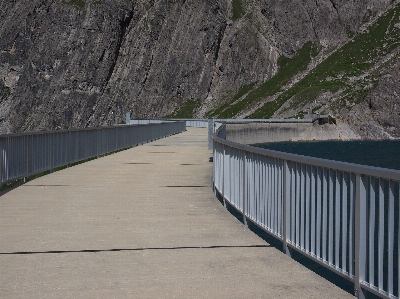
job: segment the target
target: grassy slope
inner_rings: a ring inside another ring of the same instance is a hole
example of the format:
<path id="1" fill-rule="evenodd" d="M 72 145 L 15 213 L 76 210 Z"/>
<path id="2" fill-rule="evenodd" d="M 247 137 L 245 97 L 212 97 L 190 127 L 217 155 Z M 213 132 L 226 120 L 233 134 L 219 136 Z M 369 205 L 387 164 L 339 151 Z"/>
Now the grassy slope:
<path id="1" fill-rule="evenodd" d="M 215 110 L 210 116 L 213 116 L 223 118 L 228 118 L 233 117 L 240 112 L 245 109 L 250 105 L 260 100 L 265 97 L 273 95 L 280 91 L 283 86 L 288 83 L 295 74 L 306 69 L 312 57 L 318 54 L 317 48 L 310 42 L 308 42 L 300 49 L 292 59 L 289 59 L 283 56 L 279 58 L 278 62 L 280 70 L 276 75 L 253 90 L 242 100 L 231 105 L 230 103 L 234 102 L 250 90 L 255 84 L 247 85 L 241 88 L 238 93 L 234 96 L 232 100 Z M 242 92 L 245 88 L 246 92 Z"/>
<path id="2" fill-rule="evenodd" d="M 189 100 L 185 102 L 183 106 L 182 106 L 176 110 L 171 114 L 165 117 L 166 118 L 193 118 L 194 113 L 195 109 L 199 108 L 201 104 L 200 100 Z"/>
<path id="3" fill-rule="evenodd" d="M 63 1 L 62 3 L 70 5 L 75 7 L 80 10 L 83 10 L 85 6 L 85 2 L 82 0 L 70 0 L 69 2 Z"/>
<path id="4" fill-rule="evenodd" d="M 209 111 L 206 115 L 206 116 L 210 118 L 214 117 L 218 117 L 226 114 L 225 110 L 229 109 L 231 105 L 231 103 L 236 101 L 246 94 L 247 93 L 254 87 L 257 82 L 255 82 L 242 86 L 237 93 L 233 96 L 232 100 L 229 100 L 219 107 L 217 109 Z"/>
<path id="5" fill-rule="evenodd" d="M 267 118 L 272 116 L 275 111 L 291 98 L 292 100 L 292 108 L 299 108 L 308 102 L 312 102 L 320 94 L 327 91 L 337 92 L 339 89 L 344 90 L 341 102 L 335 103 L 339 108 L 347 102 L 357 103 L 363 100 L 368 93 L 370 88 L 375 85 L 378 79 L 374 74 L 365 74 L 372 66 L 383 57 L 388 54 L 400 45 L 400 35 L 399 28 L 394 25 L 399 22 L 400 12 L 400 5 L 396 5 L 392 10 L 378 20 L 374 25 L 370 27 L 368 32 L 358 35 L 350 42 L 345 45 L 329 57 L 319 65 L 304 78 L 288 90 L 284 92 L 274 101 L 267 103 L 249 117 L 252 118 Z M 363 79 L 359 77 L 365 75 Z"/>
<path id="6" fill-rule="evenodd" d="M 242 5 L 241 0 L 232 0 L 232 21 L 234 21 L 241 18 L 245 13 L 245 12 Z"/>

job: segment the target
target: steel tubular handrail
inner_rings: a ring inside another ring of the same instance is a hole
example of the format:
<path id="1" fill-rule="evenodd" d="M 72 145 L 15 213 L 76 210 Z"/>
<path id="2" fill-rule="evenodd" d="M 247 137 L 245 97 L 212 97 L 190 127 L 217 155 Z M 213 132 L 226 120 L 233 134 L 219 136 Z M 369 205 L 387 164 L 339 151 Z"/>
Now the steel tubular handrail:
<path id="1" fill-rule="evenodd" d="M 182 132 L 186 130 L 186 122 L 165 122 L 167 123 L 125 126 L 104 127 L 55 131 L 29 132 L 25 133 L 0 135 L 0 188 L 5 183 L 23 178 L 27 179 L 29 176 L 56 168 L 103 155 L 122 149 L 127 148 Z"/>
<path id="2" fill-rule="evenodd" d="M 363 165 L 345 162 L 331 160 L 319 158 L 305 156 L 294 154 L 259 148 L 243 144 L 238 143 L 220 138 L 216 135 L 212 138 L 217 142 L 236 149 L 254 153 L 257 154 L 271 157 L 285 160 L 289 160 L 305 164 L 311 164 L 318 167 L 330 168 L 348 172 L 357 173 L 363 175 L 379 177 L 390 180 L 400 181 L 400 170 L 395 170 L 377 167 Z"/>
<path id="3" fill-rule="evenodd" d="M 400 256 L 399 232 L 400 226 L 400 171 L 310 157 L 258 148 L 226 140 L 226 126 L 224 123 L 213 136 L 213 184 L 215 192 L 222 196 L 224 204 L 228 203 L 243 214 L 244 224 L 249 220 L 283 242 L 284 250 L 289 256 L 295 250 L 354 283 L 355 294 L 360 298 L 365 298 L 367 290 L 383 298 L 399 298 L 400 288 L 399 266 Z"/>

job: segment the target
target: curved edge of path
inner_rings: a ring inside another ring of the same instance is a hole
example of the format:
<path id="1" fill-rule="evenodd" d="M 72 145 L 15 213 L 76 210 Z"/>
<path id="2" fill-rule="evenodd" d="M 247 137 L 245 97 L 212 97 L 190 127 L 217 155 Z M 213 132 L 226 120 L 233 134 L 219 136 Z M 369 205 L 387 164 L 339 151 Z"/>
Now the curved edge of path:
<path id="1" fill-rule="evenodd" d="M 211 178 L 212 166 L 208 159 L 212 154 L 207 148 L 207 129 L 188 128 L 187 132 L 72 167 L 34 180 L 7 193 L 0 197 L 0 298 L 289 298 L 353 298 L 352 294 L 347 293 L 283 254 L 246 228 L 219 203 L 211 189 Z"/>

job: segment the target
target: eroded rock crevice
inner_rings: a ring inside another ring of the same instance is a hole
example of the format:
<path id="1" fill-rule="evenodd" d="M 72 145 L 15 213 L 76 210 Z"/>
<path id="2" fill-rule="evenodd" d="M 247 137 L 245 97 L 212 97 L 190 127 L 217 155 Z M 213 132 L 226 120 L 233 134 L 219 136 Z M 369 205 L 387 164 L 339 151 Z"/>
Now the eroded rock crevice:
<path id="1" fill-rule="evenodd" d="M 194 111 L 193 116 L 204 117 L 211 110 L 237 100 L 249 86 L 259 87 L 278 72 L 282 66 L 278 62 L 280 55 L 292 59 L 306 44 L 311 43 L 322 53 L 313 60 L 313 64 L 323 59 L 323 53 L 338 49 L 349 40 L 367 22 L 365 16 L 378 17 L 392 5 L 392 0 L 367 0 L 351 1 L 331 0 L 309 1 L 287 1 L 247 0 L 241 2 L 240 12 L 232 20 L 232 0 L 178 0 L 174 1 L 152 0 L 108 0 L 62 1 L 23 0 L 5 2 L 0 11 L 0 127 L 1 133 L 33 130 L 59 129 L 112 124 L 123 119 L 127 111 L 134 117 L 162 117 L 172 113 L 190 101 L 200 102 L 200 108 Z M 369 120 L 397 136 L 397 119 L 383 115 L 390 110 L 373 99 Z M 370 95 L 379 94 L 380 98 L 391 100 L 390 93 L 397 88 L 398 82 L 382 81 Z M 274 97 L 261 97 L 260 102 L 244 109 L 252 109 Z M 344 121 L 351 123 L 351 119 L 343 116 Z M 235 115 L 246 115 L 247 110 Z M 364 111 L 361 104 L 359 110 Z M 382 114 L 379 109 L 386 111 Z"/>

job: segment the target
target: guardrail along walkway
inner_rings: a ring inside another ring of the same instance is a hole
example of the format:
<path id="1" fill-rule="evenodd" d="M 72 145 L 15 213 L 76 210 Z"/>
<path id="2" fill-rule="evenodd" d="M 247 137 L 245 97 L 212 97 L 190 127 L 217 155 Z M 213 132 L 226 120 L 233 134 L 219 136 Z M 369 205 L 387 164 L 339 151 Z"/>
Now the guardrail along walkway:
<path id="1" fill-rule="evenodd" d="M 349 298 L 353 297 L 274 248 L 247 229 L 218 202 L 210 187 L 212 166 L 208 159 L 212 153 L 207 148 L 207 129 L 188 128 L 187 132 L 75 166 L 34 180 L 7 193 L 0 197 L 0 298 L 278 298 Z"/>

